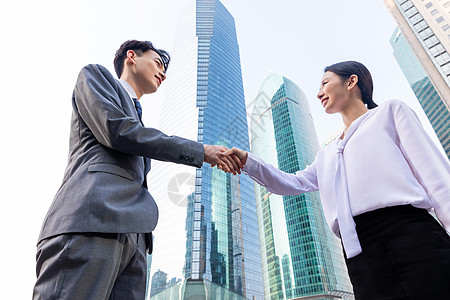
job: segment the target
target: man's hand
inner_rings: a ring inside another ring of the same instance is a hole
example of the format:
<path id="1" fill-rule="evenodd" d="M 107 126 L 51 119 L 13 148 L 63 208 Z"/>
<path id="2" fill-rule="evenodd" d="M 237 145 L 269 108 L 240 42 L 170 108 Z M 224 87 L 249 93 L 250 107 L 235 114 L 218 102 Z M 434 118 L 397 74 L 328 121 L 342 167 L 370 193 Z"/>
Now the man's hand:
<path id="1" fill-rule="evenodd" d="M 220 154 L 229 149 L 223 146 L 211 145 L 204 145 L 204 162 L 211 164 L 211 167 L 217 166 L 220 169 L 226 172 L 236 174 L 236 171 L 240 173 L 240 169 L 238 165 L 235 160 L 230 157 L 224 156 Z"/>
<path id="2" fill-rule="evenodd" d="M 240 175 L 242 169 L 246 162 L 248 157 L 248 152 L 235 147 L 231 148 L 233 149 L 229 149 L 221 153 L 222 157 L 227 157 L 230 161 L 234 162 L 238 167 L 237 171 Z M 233 172 L 234 175 L 236 175 L 236 172 Z"/>

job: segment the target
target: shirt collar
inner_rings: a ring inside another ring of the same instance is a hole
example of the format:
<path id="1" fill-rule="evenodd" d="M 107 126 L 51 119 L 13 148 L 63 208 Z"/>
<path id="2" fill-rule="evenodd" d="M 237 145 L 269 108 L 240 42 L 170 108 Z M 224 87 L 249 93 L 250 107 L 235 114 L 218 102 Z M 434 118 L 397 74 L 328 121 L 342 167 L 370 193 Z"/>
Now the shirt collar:
<path id="1" fill-rule="evenodd" d="M 119 79 L 119 81 L 124 89 L 126 90 L 131 99 L 136 99 L 137 101 L 137 97 L 135 93 L 135 92 L 128 82 L 124 81 L 126 80 Z"/>
<path id="2" fill-rule="evenodd" d="M 360 116 L 353 121 L 350 125 L 346 135 L 345 134 L 344 140 L 347 137 L 348 131 L 350 131 L 350 127 L 355 126 L 354 124 L 360 124 L 359 123 L 358 119 L 363 119 L 367 118 L 365 116 L 367 113 L 367 117 L 373 110 L 374 112 L 375 108 L 371 108 L 373 109 L 370 109 Z M 340 140 L 340 135 L 337 139 L 336 137 L 335 143 L 336 145 L 340 144 L 343 140 L 341 138 Z M 357 126 L 359 125 L 355 125 Z"/>

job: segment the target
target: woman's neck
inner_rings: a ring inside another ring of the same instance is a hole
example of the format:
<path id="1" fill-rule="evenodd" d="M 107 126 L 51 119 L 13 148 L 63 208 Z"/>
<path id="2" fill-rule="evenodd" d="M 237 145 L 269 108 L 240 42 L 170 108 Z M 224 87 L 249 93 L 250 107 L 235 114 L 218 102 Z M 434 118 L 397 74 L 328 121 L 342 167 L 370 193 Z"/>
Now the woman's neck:
<path id="1" fill-rule="evenodd" d="M 364 114 L 368 111 L 368 109 L 360 99 L 354 99 L 356 100 L 351 102 L 356 104 L 352 105 L 351 105 L 347 107 L 342 111 L 340 112 L 343 120 L 344 126 L 345 124 L 343 135 L 342 133 L 341 140 L 344 137 L 348 129 L 354 120 L 355 120 Z"/>

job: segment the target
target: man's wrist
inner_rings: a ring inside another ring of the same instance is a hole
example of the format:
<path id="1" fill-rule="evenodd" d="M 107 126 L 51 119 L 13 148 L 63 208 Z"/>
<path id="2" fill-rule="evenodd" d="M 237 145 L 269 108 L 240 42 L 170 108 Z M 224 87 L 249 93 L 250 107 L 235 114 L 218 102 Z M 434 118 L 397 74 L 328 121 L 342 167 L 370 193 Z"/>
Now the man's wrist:
<path id="1" fill-rule="evenodd" d="M 208 162 L 208 146 L 210 145 L 207 145 L 203 144 L 204 153 L 203 160 L 204 162 Z"/>

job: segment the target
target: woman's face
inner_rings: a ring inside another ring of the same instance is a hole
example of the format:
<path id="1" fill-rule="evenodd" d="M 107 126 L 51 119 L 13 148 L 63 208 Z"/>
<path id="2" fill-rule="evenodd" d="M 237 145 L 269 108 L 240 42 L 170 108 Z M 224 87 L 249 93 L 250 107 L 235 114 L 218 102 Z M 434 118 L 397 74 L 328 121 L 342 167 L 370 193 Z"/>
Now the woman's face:
<path id="1" fill-rule="evenodd" d="M 322 79 L 319 92 L 317 96 L 325 110 L 326 113 L 332 114 L 337 112 L 341 112 L 343 109 L 349 105 L 351 99 L 350 96 L 350 92 L 348 88 L 348 80 L 344 80 L 338 75 L 332 72 L 328 71 L 323 75 Z"/>

